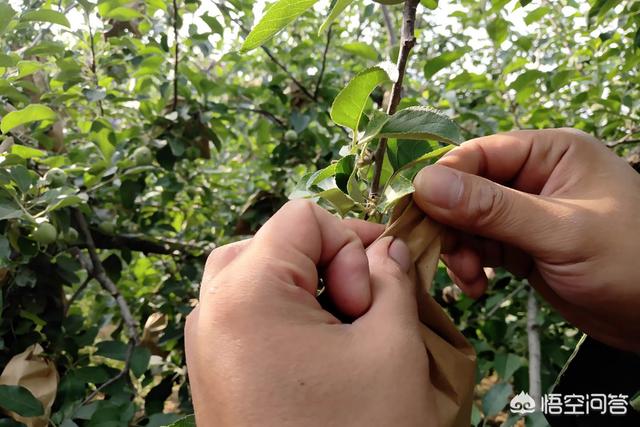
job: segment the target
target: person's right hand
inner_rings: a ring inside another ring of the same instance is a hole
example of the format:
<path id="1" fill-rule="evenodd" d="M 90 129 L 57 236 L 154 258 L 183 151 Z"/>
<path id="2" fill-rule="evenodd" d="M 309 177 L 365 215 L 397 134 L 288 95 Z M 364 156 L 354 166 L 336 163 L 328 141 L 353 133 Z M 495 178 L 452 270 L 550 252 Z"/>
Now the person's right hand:
<path id="1" fill-rule="evenodd" d="M 416 178 L 414 199 L 424 212 L 436 220 L 451 227 L 444 240 L 443 257 L 453 279 L 469 296 L 478 297 L 486 290 L 487 280 L 483 271 L 484 266 L 504 266 L 517 276 L 524 277 L 569 321 L 596 339 L 622 349 L 640 351 L 640 269 L 636 264 L 640 255 L 640 176 L 631 167 L 591 136 L 571 128 L 537 131 L 518 131 L 471 140 L 453 150 L 435 165 L 423 169 Z"/>

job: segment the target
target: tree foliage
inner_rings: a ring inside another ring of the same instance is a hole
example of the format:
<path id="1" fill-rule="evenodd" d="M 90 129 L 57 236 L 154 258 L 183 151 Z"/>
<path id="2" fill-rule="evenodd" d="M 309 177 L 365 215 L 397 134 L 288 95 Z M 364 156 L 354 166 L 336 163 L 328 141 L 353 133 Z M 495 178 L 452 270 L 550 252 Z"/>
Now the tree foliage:
<path id="1" fill-rule="evenodd" d="M 42 346 L 61 377 L 50 419 L 54 426 L 136 425 L 162 426 L 192 413 L 185 368 L 182 328 L 197 296 L 204 259 L 212 248 L 252 234 L 288 197 L 308 197 L 341 214 L 383 220 L 395 200 L 412 191 L 411 178 L 418 170 L 464 139 L 513 129 L 569 126 L 585 130 L 624 153 L 638 141 L 640 1 L 593 1 L 422 0 L 415 23 L 415 45 L 408 61 L 397 112 L 385 110 L 399 76 L 395 64 L 401 52 L 402 4 L 384 6 L 367 0 L 324 2 L 279 0 L 269 5 L 242 0 L 215 3 L 196 0 L 14 2 L 0 1 L 0 367 L 36 342 Z M 526 286 L 508 274 L 497 270 L 488 294 L 475 302 L 457 294 L 442 267 L 437 274 L 436 296 L 479 352 L 478 393 L 473 422 L 499 425 L 506 417 L 503 409 L 512 391 L 527 390 Z M 576 342 L 576 332 L 544 304 L 537 316 L 543 353 L 542 376 L 544 389 L 549 388 Z M 0 401 L 5 410 L 30 407 L 30 396 L 13 408 Z M 21 397 L 27 390 L 4 387 L 2 392 Z M 381 182 L 378 191 L 371 191 L 374 180 Z"/>

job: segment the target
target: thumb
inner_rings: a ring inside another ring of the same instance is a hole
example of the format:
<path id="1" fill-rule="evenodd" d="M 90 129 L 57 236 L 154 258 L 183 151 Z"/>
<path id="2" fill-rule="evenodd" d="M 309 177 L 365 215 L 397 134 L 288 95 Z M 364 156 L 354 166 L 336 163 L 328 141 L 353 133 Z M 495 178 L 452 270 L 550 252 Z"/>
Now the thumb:
<path id="1" fill-rule="evenodd" d="M 569 222 L 576 210 L 568 203 L 562 203 L 558 200 L 521 192 L 501 185 L 479 176 L 466 173 L 441 165 L 432 165 L 421 170 L 414 180 L 415 191 L 414 198 L 417 205 L 427 214 L 439 222 L 467 232 L 500 241 L 520 248 L 534 256 L 555 244 L 567 239 L 576 227 Z"/>
<path id="2" fill-rule="evenodd" d="M 400 239 L 388 236 L 378 240 L 368 247 L 367 254 L 369 266 L 372 296 L 372 303 L 369 309 L 358 321 L 362 323 L 374 323 L 378 326 L 389 325 L 398 325 L 398 321 L 405 325 L 407 321 L 415 322 L 417 315 L 417 310 L 415 292 L 415 286 L 407 274 L 412 264 L 411 254 L 407 245 Z"/>

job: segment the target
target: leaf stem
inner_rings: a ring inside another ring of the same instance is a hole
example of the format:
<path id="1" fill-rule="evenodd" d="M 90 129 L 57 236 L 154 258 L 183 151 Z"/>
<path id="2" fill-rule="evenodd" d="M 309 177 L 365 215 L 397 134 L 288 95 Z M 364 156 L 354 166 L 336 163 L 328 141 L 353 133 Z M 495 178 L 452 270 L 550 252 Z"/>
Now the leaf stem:
<path id="1" fill-rule="evenodd" d="M 397 62 L 398 78 L 394 83 L 392 89 L 389 103 L 387 109 L 387 114 L 391 115 L 395 113 L 401 97 L 402 87 L 407 64 L 410 53 L 416 42 L 414 31 L 417 7 L 420 0 L 405 0 L 403 14 L 403 21 L 401 33 L 401 46 Z M 387 138 L 381 138 L 374 155 L 375 168 L 370 193 L 371 199 L 376 199 L 379 195 L 381 175 L 387 146 Z"/>

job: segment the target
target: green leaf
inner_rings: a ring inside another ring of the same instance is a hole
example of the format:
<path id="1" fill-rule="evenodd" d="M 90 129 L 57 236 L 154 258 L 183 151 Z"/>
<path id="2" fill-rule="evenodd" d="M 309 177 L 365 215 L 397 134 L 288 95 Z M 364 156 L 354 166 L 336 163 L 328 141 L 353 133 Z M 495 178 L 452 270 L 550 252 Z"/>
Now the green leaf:
<path id="1" fill-rule="evenodd" d="M 343 44 L 340 48 L 354 55 L 356 55 L 369 60 L 376 60 L 380 57 L 378 53 L 369 43 L 361 42 L 352 42 Z"/>
<path id="2" fill-rule="evenodd" d="M 511 83 L 510 88 L 518 92 L 528 87 L 530 87 L 539 79 L 545 76 L 544 72 L 537 70 L 527 70 L 521 74 Z"/>
<path id="3" fill-rule="evenodd" d="M 509 26 L 507 21 L 500 17 L 498 17 L 490 22 L 486 27 L 487 32 L 492 41 L 498 46 L 500 45 L 507 39 Z"/>
<path id="4" fill-rule="evenodd" d="M 3 54 L 0 54 L 0 67 L 12 67 L 16 65 L 19 59 L 17 55 L 15 56 Z"/>
<path id="5" fill-rule="evenodd" d="M 18 74 L 16 78 L 19 79 L 31 75 L 40 70 L 44 68 L 44 64 L 36 61 L 25 60 L 27 61 L 19 61 L 17 65 L 18 69 Z"/>
<path id="6" fill-rule="evenodd" d="M 13 17 L 16 13 L 8 3 L 2 2 L 0 5 L 0 35 L 5 30 L 11 21 Z"/>
<path id="7" fill-rule="evenodd" d="M 496 354 L 494 361 L 494 367 L 496 371 L 500 377 L 503 381 L 508 381 L 517 370 L 525 364 L 522 358 L 514 354 L 508 353 L 510 354 L 499 353 L 501 354 Z"/>
<path id="8" fill-rule="evenodd" d="M 485 417 L 492 417 L 498 414 L 505 406 L 508 403 L 509 397 L 512 393 L 512 387 L 509 383 L 501 382 L 494 385 L 482 399 L 482 406 Z"/>
<path id="9" fill-rule="evenodd" d="M 533 23 L 538 21 L 544 17 L 544 16 L 550 12 L 550 7 L 546 6 L 541 6 L 529 13 L 524 19 L 524 21 L 527 25 L 531 25 Z"/>
<path id="10" fill-rule="evenodd" d="M 95 354 L 106 358 L 123 361 L 126 359 L 127 349 L 127 344 L 119 341 L 102 341 L 97 344 L 97 350 Z"/>
<path id="11" fill-rule="evenodd" d="M 413 193 L 414 189 L 412 182 L 408 179 L 401 175 L 397 175 L 391 179 L 385 187 L 382 197 L 382 199 L 378 205 L 377 208 L 384 212 L 390 208 L 401 198 L 408 194 Z"/>
<path id="12" fill-rule="evenodd" d="M 122 7 L 117 7 L 110 10 L 102 16 L 107 19 L 112 19 L 118 21 L 129 21 L 135 19 L 144 17 L 144 15 L 137 10 L 132 8 L 126 7 L 120 6 Z"/>
<path id="13" fill-rule="evenodd" d="M 44 415 L 44 409 L 40 401 L 34 397 L 32 393 L 26 388 L 16 385 L 0 385 L 0 407 L 4 408 L 5 410 L 12 411 L 23 417 L 34 417 Z"/>
<path id="14" fill-rule="evenodd" d="M 19 218 L 23 216 L 24 212 L 20 208 L 14 201 L 6 199 L 0 199 L 0 220 L 4 220 L 8 219 Z"/>
<path id="15" fill-rule="evenodd" d="M 377 138 L 383 126 L 386 124 L 390 117 L 389 115 L 383 112 L 378 110 L 374 110 L 369 118 L 369 121 L 364 129 L 364 133 L 360 141 L 363 145 L 369 141 L 374 138 Z"/>
<path id="16" fill-rule="evenodd" d="M 287 25 L 301 15 L 315 4 L 318 0 L 279 0 L 269 8 L 259 22 L 251 31 L 245 40 L 241 48 L 241 52 L 246 52 L 260 46 L 270 39 Z"/>
<path id="17" fill-rule="evenodd" d="M 332 2 L 333 6 L 328 16 L 319 29 L 318 34 L 324 32 L 346 7 L 350 5 L 355 0 L 337 0 L 334 2 Z"/>
<path id="18" fill-rule="evenodd" d="M 439 0 L 420 0 L 420 4 L 427 8 L 427 9 L 434 10 L 437 8 Z"/>
<path id="19" fill-rule="evenodd" d="M 386 82 L 396 82 L 398 75 L 397 70 L 393 64 L 389 62 L 384 62 L 369 68 L 359 73 L 349 82 L 345 88 L 340 91 L 334 100 L 330 111 L 330 115 L 333 121 L 338 124 L 353 129 L 356 133 L 363 110 L 372 91 L 379 85 Z"/>
<path id="20" fill-rule="evenodd" d="M 43 56 L 47 55 L 58 56 L 62 56 L 65 51 L 65 47 L 63 43 L 48 41 L 45 40 L 32 47 L 28 49 L 24 52 L 25 57 L 32 56 Z"/>
<path id="21" fill-rule="evenodd" d="M 445 52 L 427 61 L 427 62 L 424 68 L 424 73 L 426 78 L 429 78 L 433 76 L 439 71 L 445 68 L 464 56 L 471 49 L 465 47 L 453 51 Z"/>
<path id="22" fill-rule="evenodd" d="M 457 145 L 463 142 L 459 127 L 450 119 L 440 111 L 427 107 L 417 106 L 419 107 L 410 107 L 400 111 L 390 117 L 380 131 L 379 136 L 389 138 L 415 139 L 422 140 L 432 140 Z"/>
<path id="23" fill-rule="evenodd" d="M 212 32 L 222 35 L 223 35 L 224 31 L 224 28 L 219 22 L 216 18 L 210 15 L 202 15 L 201 18 L 204 22 L 208 25 Z"/>
<path id="24" fill-rule="evenodd" d="M 21 110 L 11 112 L 2 118 L 0 125 L 0 131 L 6 133 L 15 128 L 21 125 L 37 121 L 44 121 L 42 120 L 52 121 L 56 119 L 56 113 L 47 106 L 40 104 L 32 104 Z"/>
<path id="25" fill-rule="evenodd" d="M 194 415 L 190 415 L 177 421 L 169 426 L 167 427 L 196 427 L 195 417 Z"/>
<path id="26" fill-rule="evenodd" d="M 14 144 L 11 149 L 11 153 L 19 156 L 24 159 L 29 159 L 43 157 L 46 153 L 41 150 L 30 147 L 25 146 L 16 144 Z"/>
<path id="27" fill-rule="evenodd" d="M 640 391 L 638 391 L 630 400 L 630 406 L 635 410 L 639 412 L 640 412 Z"/>
<path id="28" fill-rule="evenodd" d="M 610 10 L 622 1 L 620 0 L 596 0 L 592 5 L 588 13 L 588 22 L 590 25 L 592 18 L 603 16 Z"/>
<path id="29" fill-rule="evenodd" d="M 339 215 L 344 215 L 350 211 L 354 207 L 356 203 L 346 194 L 343 191 L 336 187 L 317 193 L 316 196 L 324 199 L 331 203 L 337 210 L 341 214 Z"/>
<path id="30" fill-rule="evenodd" d="M 23 14 L 19 20 L 28 22 L 32 21 L 39 22 L 46 22 L 50 23 L 64 26 L 70 29 L 70 24 L 68 20 L 65 15 L 59 12 L 53 10 L 47 9 L 38 9 L 40 10 L 29 11 Z"/>
<path id="31" fill-rule="evenodd" d="M 133 354 L 131 360 L 131 370 L 135 377 L 139 377 L 145 372 L 148 366 L 151 355 L 150 351 L 145 347 L 139 346 L 134 349 Z"/>

